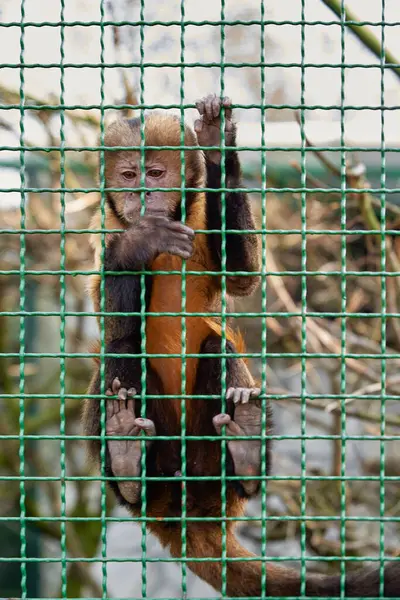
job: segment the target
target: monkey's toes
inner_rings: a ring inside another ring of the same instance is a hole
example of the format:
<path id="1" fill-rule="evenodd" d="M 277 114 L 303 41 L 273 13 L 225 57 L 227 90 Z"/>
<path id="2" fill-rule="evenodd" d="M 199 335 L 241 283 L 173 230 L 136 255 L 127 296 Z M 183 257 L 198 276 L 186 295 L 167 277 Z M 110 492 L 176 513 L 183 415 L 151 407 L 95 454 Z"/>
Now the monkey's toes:
<path id="1" fill-rule="evenodd" d="M 116 395 L 117 397 L 115 400 L 110 398 L 107 402 L 107 418 L 111 418 L 115 414 L 119 413 L 121 411 L 126 409 L 134 413 L 134 397 L 136 394 L 136 389 L 132 387 L 133 388 L 126 389 L 125 387 L 121 387 L 121 384 L 118 378 L 115 378 L 112 384 L 112 389 L 108 389 L 106 392 L 106 396 L 111 396 Z"/>
<path id="2" fill-rule="evenodd" d="M 226 399 L 228 400 L 232 399 L 235 404 L 244 404 L 249 402 L 249 400 L 255 398 L 259 396 L 261 392 L 260 388 L 250 388 L 238 387 L 236 388 L 232 387 L 227 390 Z"/>
<path id="3" fill-rule="evenodd" d="M 115 377 L 113 381 L 110 388 L 107 389 L 106 394 L 108 396 L 117 395 L 121 385 L 120 381 L 118 377 Z"/>
<path id="4" fill-rule="evenodd" d="M 213 419 L 213 424 L 218 434 L 222 434 L 222 428 L 225 424 L 226 428 L 226 434 L 230 436 L 240 435 L 242 433 L 240 428 L 231 418 L 228 414 L 222 413 L 217 415 Z"/>
<path id="5" fill-rule="evenodd" d="M 126 400 L 127 397 L 132 397 L 136 395 L 136 388 L 132 387 L 127 390 L 126 388 L 121 386 L 121 382 L 117 376 L 113 381 L 111 387 L 107 389 L 106 394 L 108 396 L 114 395 L 118 396 L 122 399 L 123 398 Z"/>
<path id="6" fill-rule="evenodd" d="M 220 426 L 228 424 L 231 420 L 231 418 L 228 414 L 224 413 L 222 413 L 213 417 L 213 424 L 216 426 Z"/>
<path id="7" fill-rule="evenodd" d="M 112 385 L 112 390 L 114 395 L 117 395 L 119 392 L 121 388 L 121 383 L 118 377 L 117 377 L 113 380 Z"/>
<path id="8" fill-rule="evenodd" d="M 149 436 L 153 436 L 156 434 L 156 430 L 154 422 L 152 420 L 145 418 L 137 418 L 134 422 L 137 427 L 142 430 L 145 434 Z"/>
<path id="9" fill-rule="evenodd" d="M 231 417 L 227 414 L 222 413 L 213 417 L 213 424 L 218 434 L 221 434 L 222 429 L 223 425 L 228 425 L 231 421 Z"/>

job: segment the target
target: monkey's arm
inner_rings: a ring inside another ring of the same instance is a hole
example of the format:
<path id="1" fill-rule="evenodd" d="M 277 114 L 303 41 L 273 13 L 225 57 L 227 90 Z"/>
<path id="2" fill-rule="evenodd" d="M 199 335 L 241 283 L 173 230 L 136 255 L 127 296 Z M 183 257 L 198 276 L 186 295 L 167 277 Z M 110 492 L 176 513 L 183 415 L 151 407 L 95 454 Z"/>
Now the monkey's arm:
<path id="1" fill-rule="evenodd" d="M 195 123 L 199 144 L 207 146 L 218 146 L 220 142 L 220 119 L 221 107 L 225 107 L 225 142 L 227 149 L 225 153 L 225 182 L 222 186 L 221 152 L 212 150 L 206 152 L 207 187 L 216 190 L 222 187 L 227 188 L 225 195 L 225 229 L 239 232 L 244 230 L 250 232 L 255 230 L 255 224 L 247 194 L 236 190 L 242 187 L 240 162 L 236 148 L 236 127 L 232 119 L 231 101 L 227 98 L 220 99 L 212 95 L 197 103 L 200 119 Z M 258 235 L 251 233 L 229 233 L 225 235 L 226 241 L 226 271 L 246 271 L 250 273 L 260 270 Z M 207 199 L 206 206 L 207 228 L 213 230 L 220 230 L 222 223 L 222 208 L 221 191 L 210 191 L 205 194 Z M 230 295 L 243 296 L 252 293 L 258 284 L 260 278 L 255 275 L 227 277 L 227 290 Z M 222 248 L 222 235 L 217 233 L 212 233 L 207 236 L 213 261 L 217 269 L 221 269 Z"/>
<path id="2" fill-rule="evenodd" d="M 117 272 L 122 271 L 139 271 L 149 267 L 151 263 L 159 253 L 166 252 L 187 258 L 191 255 L 194 234 L 192 230 L 179 222 L 174 222 L 165 217 L 159 216 L 145 215 L 132 227 L 110 239 L 105 252 L 105 270 Z M 111 274 L 106 276 L 105 282 L 106 294 L 106 312 L 127 312 L 140 311 L 141 285 L 141 275 Z M 106 318 L 106 340 L 114 340 L 130 336 L 138 339 L 141 323 L 141 317 L 132 315 L 127 317 L 113 315 Z"/>
<path id="3" fill-rule="evenodd" d="M 241 186 L 240 167 L 239 159 L 236 151 L 230 150 L 226 153 L 225 172 L 225 187 L 230 189 L 225 194 L 225 230 L 254 231 L 255 225 L 248 198 L 245 193 L 235 191 Z M 226 233 L 225 237 L 226 241 L 226 271 L 246 271 L 251 273 L 260 269 L 258 238 L 256 234 L 248 233 Z M 246 276 L 227 276 L 227 293 L 236 296 L 242 296 L 252 294 L 259 282 L 259 277 L 255 275 Z M 207 192 L 207 199 L 206 212 L 208 229 L 215 230 L 221 230 L 222 223 L 221 212 L 221 192 Z M 221 269 L 222 249 L 222 234 L 212 233 L 207 236 L 212 257 L 217 269 Z M 208 188 L 221 188 L 221 166 L 206 159 Z"/>

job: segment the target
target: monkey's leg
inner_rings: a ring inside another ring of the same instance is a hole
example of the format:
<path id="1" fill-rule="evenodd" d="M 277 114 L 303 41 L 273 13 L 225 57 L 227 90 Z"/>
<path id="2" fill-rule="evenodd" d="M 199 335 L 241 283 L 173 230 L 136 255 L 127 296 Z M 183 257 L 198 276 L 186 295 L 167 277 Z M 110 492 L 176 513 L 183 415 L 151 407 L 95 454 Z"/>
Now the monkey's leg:
<path id="1" fill-rule="evenodd" d="M 134 407 L 134 397 L 137 391 L 133 388 L 127 389 L 122 387 L 119 379 L 115 378 L 110 389 L 106 392 L 108 396 L 116 395 L 117 399 L 107 399 L 106 436 L 138 436 L 142 430 L 145 435 L 155 436 L 155 425 L 150 419 L 136 418 Z M 130 440 L 119 439 L 107 441 L 112 471 L 115 477 L 139 477 L 141 470 L 141 440 Z M 118 486 L 121 493 L 127 502 L 135 504 L 139 501 L 141 486 L 139 481 L 119 481 Z M 152 441 L 148 441 L 147 446 L 151 445 Z"/>
<path id="2" fill-rule="evenodd" d="M 213 405 L 214 411 L 210 417 L 216 430 L 220 435 L 223 425 L 226 425 L 226 434 L 232 437 L 232 441 L 228 441 L 228 448 L 232 458 L 235 475 L 247 477 L 253 475 L 258 477 L 261 473 L 261 440 L 234 440 L 238 436 L 260 436 L 262 416 L 261 403 L 259 398 L 260 390 L 256 388 L 252 376 L 243 360 L 233 356 L 226 359 L 226 366 L 227 406 L 229 414 L 216 414 L 214 402 Z M 199 364 L 196 383 L 196 394 L 219 394 L 221 390 L 221 359 L 204 357 L 200 359 Z M 208 354 L 217 354 L 221 352 L 221 339 L 213 334 L 203 344 L 201 353 Z M 240 482 L 246 495 L 254 495 L 258 490 L 260 481 L 247 479 Z M 226 342 L 226 350 L 227 354 L 236 354 L 236 347 L 230 342 Z M 267 457 L 269 463 L 269 451 Z"/>

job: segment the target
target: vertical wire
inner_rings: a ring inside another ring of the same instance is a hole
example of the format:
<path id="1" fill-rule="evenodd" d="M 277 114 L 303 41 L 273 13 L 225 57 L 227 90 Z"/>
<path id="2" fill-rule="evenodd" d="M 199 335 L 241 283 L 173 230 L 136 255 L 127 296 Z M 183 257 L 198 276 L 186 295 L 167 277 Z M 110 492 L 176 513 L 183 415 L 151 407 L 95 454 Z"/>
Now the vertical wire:
<path id="1" fill-rule="evenodd" d="M 380 433 L 381 437 L 380 446 L 380 582 L 379 595 L 384 596 L 384 567 L 385 525 L 384 521 L 385 511 L 385 443 L 384 439 L 386 427 L 386 375 L 387 371 L 386 366 L 386 321 L 387 303 L 386 278 L 386 169 L 385 118 L 385 59 L 384 55 L 385 41 L 385 0 L 382 0 L 381 27 L 381 48 L 382 50 L 380 59 L 381 71 L 381 88 L 380 103 L 381 107 L 380 111 L 381 119 L 381 175 L 380 182 L 381 192 L 380 196 L 381 262 L 380 269 L 382 273 L 381 280 L 381 351 L 382 355 L 381 364 L 381 390 Z"/>
<path id="2" fill-rule="evenodd" d="M 146 196 L 145 159 L 145 126 L 144 103 L 144 93 L 145 89 L 144 80 L 144 18 L 145 0 L 141 0 L 140 5 L 140 104 L 140 162 L 141 184 L 141 217 L 145 214 L 146 207 L 145 200 Z M 142 554 L 141 558 L 142 566 L 142 597 L 147 598 L 147 533 L 146 524 L 147 502 L 146 475 L 146 444 L 145 437 L 142 435 L 141 444 L 141 531 L 142 536 L 141 547 Z M 146 276 L 141 273 L 140 280 L 140 291 L 141 355 L 141 417 L 146 418 L 146 384 L 147 380 L 146 335 Z"/>
<path id="3" fill-rule="evenodd" d="M 187 468 L 186 459 L 186 402 L 190 402 L 190 399 L 186 400 L 185 396 L 187 392 L 186 387 L 186 319 L 184 315 L 186 311 L 186 261 L 182 259 L 181 292 L 181 309 L 182 313 L 181 322 L 181 392 L 182 396 L 181 403 L 181 462 L 182 484 L 181 488 L 182 492 L 181 501 L 181 555 L 183 560 L 181 564 L 182 584 L 181 588 L 183 598 L 185 598 L 187 593 L 187 566 L 186 562 L 187 548 L 187 491 L 186 472 Z M 181 66 L 180 71 L 180 113 L 181 121 L 180 142 L 181 146 L 185 146 L 184 125 L 184 110 L 183 106 L 184 102 L 185 86 L 185 67 L 184 63 L 185 57 L 185 11 L 184 0 L 181 0 L 180 8 L 181 12 L 180 57 Z M 181 214 L 182 222 L 185 223 L 186 219 L 186 191 L 185 168 L 185 151 L 181 148 L 180 153 L 181 175 Z"/>
<path id="4" fill-rule="evenodd" d="M 221 193 L 221 269 L 222 273 L 221 280 L 221 394 L 221 412 L 226 413 L 226 307 L 226 264 L 227 260 L 226 253 L 226 194 L 223 190 Z M 222 426 L 222 432 L 223 438 L 221 441 L 221 532 L 222 536 L 221 543 L 222 581 L 221 591 L 222 597 L 225 597 L 227 592 L 227 545 L 226 540 L 227 536 L 226 509 L 226 454 L 227 442 L 225 438 L 226 434 L 226 426 Z M 225 92 L 225 82 L 224 78 L 225 72 L 225 0 L 221 0 L 221 33 L 220 54 L 221 60 L 220 64 L 221 80 L 221 98 L 224 98 Z M 226 183 L 225 126 L 225 112 L 222 106 L 220 123 L 221 131 L 221 188 L 224 190 Z"/>
<path id="5" fill-rule="evenodd" d="M 21 564 L 21 600 L 25 600 L 27 596 L 27 574 L 26 551 L 26 514 L 25 501 L 26 497 L 25 482 L 25 402 L 25 319 L 23 315 L 25 309 L 25 277 L 26 241 L 24 232 L 26 227 L 26 202 L 25 151 L 24 147 L 25 137 L 24 111 L 25 97 L 24 55 L 25 49 L 25 0 L 21 0 L 21 12 L 20 61 L 20 85 L 19 89 L 20 101 L 20 118 L 19 122 L 20 132 L 20 173 L 21 189 L 20 212 L 20 282 L 19 286 L 20 300 L 19 339 L 19 390 L 20 394 L 19 407 L 19 450 L 20 472 L 20 542 Z"/>
<path id="6" fill-rule="evenodd" d="M 105 207 L 105 157 L 104 153 L 105 125 L 104 95 L 105 89 L 105 80 L 104 63 L 105 55 L 104 32 L 104 21 L 105 15 L 104 0 L 100 0 L 100 105 L 100 143 L 101 147 L 99 159 L 99 179 L 101 222 L 101 249 L 100 272 L 100 386 L 100 407 L 101 437 L 100 459 L 101 465 L 101 542 L 102 564 L 102 595 L 103 599 L 107 598 L 107 532 L 106 477 L 106 414 L 104 396 L 105 398 L 105 319 L 104 314 L 106 309 L 105 294 L 105 279 L 104 270 L 106 247 L 106 235 L 104 230 L 106 226 Z"/>
<path id="7" fill-rule="evenodd" d="M 61 497 L 61 518 L 60 529 L 61 535 L 60 539 L 61 547 L 61 592 L 62 598 L 67 598 L 67 574 L 66 527 L 66 497 L 65 426 L 65 352 L 66 348 L 65 337 L 66 283 L 65 269 L 66 265 L 65 244 L 65 129 L 65 113 L 63 108 L 65 101 L 64 65 L 65 53 L 65 32 L 64 28 L 65 0 L 61 0 L 60 23 L 60 103 L 61 107 L 60 114 L 60 229 L 60 312 L 60 453 L 60 469 L 61 483 L 60 487 Z"/>
<path id="8" fill-rule="evenodd" d="M 306 369 L 307 363 L 306 359 L 307 345 L 307 277 L 305 273 L 307 269 L 307 239 L 306 235 L 307 221 L 307 196 L 306 187 L 307 183 L 306 170 L 306 162 L 305 117 L 304 113 L 305 93 L 305 0 L 301 0 L 301 98 L 300 102 L 301 106 L 300 115 L 301 149 L 301 273 L 301 390 L 301 504 L 301 514 L 302 520 L 300 526 L 301 558 L 301 578 L 300 595 L 306 595 L 306 524 L 305 520 L 306 510 L 306 476 L 307 472 L 306 457 L 306 434 L 307 430 L 306 423 L 307 416 L 306 409 L 307 381 Z"/>
<path id="9" fill-rule="evenodd" d="M 346 317 L 341 316 L 340 382 L 341 406 L 341 464 L 340 469 L 341 475 L 340 486 L 341 490 L 340 499 L 341 508 L 340 531 L 340 554 L 342 558 L 340 562 L 340 590 L 341 598 L 345 597 L 346 562 L 342 559 L 346 556 L 346 483 L 345 477 L 346 473 L 346 404 L 345 400 L 346 388 L 346 330 L 347 322 Z M 340 99 L 341 115 L 340 123 L 341 127 L 340 141 L 341 149 L 341 163 L 340 167 L 341 177 L 341 200 L 340 205 L 341 219 L 341 230 L 345 232 L 347 223 L 346 208 L 346 152 L 344 148 L 345 144 L 345 62 L 345 7 L 344 0 L 341 0 L 341 95 Z M 342 315 L 346 312 L 347 300 L 346 255 L 346 236 L 344 232 L 341 236 L 341 309 Z"/>
<path id="10" fill-rule="evenodd" d="M 261 522 L 262 526 L 261 537 L 261 553 L 262 559 L 261 582 L 261 597 L 265 597 L 266 593 L 267 575 L 266 565 L 267 545 L 267 504 L 266 499 L 267 489 L 266 485 L 267 465 L 266 445 L 267 421 L 267 403 L 264 397 L 262 403 L 261 434 Z M 261 155 L 261 209 L 262 219 L 261 228 L 265 231 L 267 227 L 266 200 L 266 188 L 267 178 L 265 144 L 265 121 L 266 117 L 265 98 L 265 25 L 264 21 L 265 15 L 265 11 L 264 0 L 260 0 L 260 18 L 261 22 L 260 29 L 261 40 L 260 61 L 261 65 L 260 69 L 261 81 L 261 144 L 262 148 Z M 264 232 L 261 237 L 262 244 L 261 291 L 261 308 L 263 315 L 267 312 L 266 245 L 266 237 Z M 261 345 L 261 363 L 262 367 L 261 392 L 263 396 L 266 394 L 266 367 L 267 335 L 266 318 L 262 317 Z"/>

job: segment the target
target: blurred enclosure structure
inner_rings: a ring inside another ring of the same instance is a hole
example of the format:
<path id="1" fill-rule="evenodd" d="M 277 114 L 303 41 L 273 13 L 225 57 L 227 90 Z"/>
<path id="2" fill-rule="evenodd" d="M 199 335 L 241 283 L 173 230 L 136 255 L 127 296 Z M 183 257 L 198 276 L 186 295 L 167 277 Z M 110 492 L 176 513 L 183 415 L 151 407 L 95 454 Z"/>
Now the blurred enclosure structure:
<path id="1" fill-rule="evenodd" d="M 105 507 L 99 482 L 84 479 L 91 474 L 85 462 L 79 420 L 81 400 L 90 376 L 89 344 L 98 334 L 85 293 L 85 274 L 92 266 L 86 231 L 99 194 L 78 191 L 97 186 L 97 154 L 91 150 L 99 138 L 101 89 L 106 120 L 116 117 L 118 104 L 126 115 L 141 98 L 146 105 L 174 105 L 188 104 L 210 91 L 219 91 L 223 74 L 226 93 L 238 104 L 239 145 L 250 148 L 241 155 L 248 187 L 261 188 L 266 163 L 265 193 L 251 193 L 259 223 L 265 211 L 267 315 L 240 318 L 251 353 L 260 353 L 263 318 L 267 325 L 267 360 L 253 358 L 252 367 L 259 376 L 264 371 L 275 414 L 274 474 L 281 477 L 268 482 L 267 513 L 268 556 L 299 557 L 302 540 L 309 570 L 338 571 L 341 556 L 393 556 L 399 551 L 400 515 L 399 467 L 400 259 L 399 229 L 400 217 L 400 17 L 398 0 L 267 0 L 213 2 L 133 0 L 0 0 L 0 529 L 0 596 L 101 598 L 106 551 L 108 597 L 142 597 L 142 563 L 125 559 L 142 557 L 142 531 L 108 494 Z M 181 572 L 177 564 L 152 562 L 147 565 L 148 597 L 181 597 Z M 250 520 L 239 527 L 245 545 L 259 554 L 262 535 L 260 498 L 248 505 Z M 189 574 L 187 598 L 216 596 L 210 588 Z M 240 312 L 262 313 L 262 292 L 236 306 Z M 147 558 L 166 556 L 153 539 L 147 537 Z M 326 5 L 350 10 L 346 24 Z M 107 510 L 107 548 L 99 514 Z M 379 49 L 390 51 L 386 67 Z M 191 122 L 196 112 L 189 107 L 185 114 Z M 141 27 L 138 20 L 160 23 Z M 60 228 L 77 231 L 60 236 Z"/>

